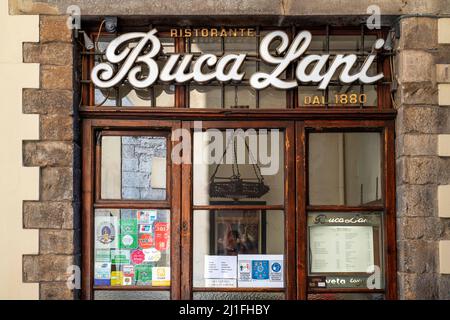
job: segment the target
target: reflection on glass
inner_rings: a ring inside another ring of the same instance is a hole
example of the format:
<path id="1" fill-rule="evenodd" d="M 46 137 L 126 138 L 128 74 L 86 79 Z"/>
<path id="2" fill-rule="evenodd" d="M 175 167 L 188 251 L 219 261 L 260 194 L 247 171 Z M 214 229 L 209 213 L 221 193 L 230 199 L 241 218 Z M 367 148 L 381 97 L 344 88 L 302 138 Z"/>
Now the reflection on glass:
<path id="1" fill-rule="evenodd" d="M 257 38 L 255 37 L 225 37 L 224 40 L 225 46 L 225 50 L 227 53 L 244 54 L 252 55 L 256 55 L 257 42 Z"/>
<path id="2" fill-rule="evenodd" d="M 285 293 L 281 292 L 193 292 L 193 300 L 285 300 Z"/>
<path id="3" fill-rule="evenodd" d="M 286 108 L 286 92 L 285 90 L 281 90 L 271 87 L 267 88 L 259 91 L 259 108 L 263 109 L 266 108 L 281 109 Z"/>
<path id="4" fill-rule="evenodd" d="M 170 286 L 170 211 L 157 209 L 140 210 L 122 209 L 95 209 L 94 242 L 94 286 L 142 286 L 165 287 Z"/>
<path id="5" fill-rule="evenodd" d="M 240 281 L 239 274 L 245 271 L 239 269 L 248 255 L 257 255 L 261 258 L 273 259 L 277 257 L 281 269 L 283 264 L 284 244 L 284 216 L 283 211 L 267 210 L 244 210 L 228 209 L 226 210 L 196 210 L 193 214 L 193 232 L 194 236 L 193 243 L 194 252 L 193 263 L 193 275 L 194 287 L 214 287 L 219 283 L 225 287 L 245 287 L 245 282 Z M 221 257 L 229 257 L 227 261 L 232 271 L 226 274 L 222 273 L 211 274 L 207 267 L 216 261 L 220 262 Z M 271 285 L 262 281 L 261 287 L 266 287 Z M 280 282 L 278 287 L 283 287 L 283 281 Z M 258 287 L 258 281 L 253 285 Z"/>
<path id="6" fill-rule="evenodd" d="M 166 200 L 166 164 L 167 142 L 166 137 L 158 136 L 103 136 L 102 141 L 101 164 L 101 199 L 108 199 L 154 200 Z"/>
<path id="7" fill-rule="evenodd" d="M 190 94 L 189 98 L 189 102 L 190 108 L 221 108 L 222 94 L 222 90 L 221 86 L 191 85 L 189 93 Z"/>
<path id="8" fill-rule="evenodd" d="M 381 293 L 323 293 L 321 294 L 308 294 L 307 300 L 311 300 L 383 300 L 385 299 L 385 295 Z"/>
<path id="9" fill-rule="evenodd" d="M 150 291 L 152 290 L 141 291 L 131 290 L 133 291 L 115 290 L 95 290 L 94 293 L 94 300 L 170 300 L 170 291 Z"/>
<path id="10" fill-rule="evenodd" d="M 223 131 L 213 129 L 202 132 L 194 132 L 193 155 L 193 196 L 195 205 L 205 205 L 215 201 L 263 201 L 269 205 L 280 205 L 284 203 L 284 132 L 277 130 L 255 129 L 249 129 L 245 131 L 230 129 Z"/>
<path id="11" fill-rule="evenodd" d="M 309 133 L 309 203 L 313 205 L 349 205 L 356 206 L 360 205 L 381 204 L 382 195 L 381 188 L 381 134 L 376 132 L 357 132 L 335 133 Z"/>
<path id="12" fill-rule="evenodd" d="M 225 86 L 225 108 L 256 108 L 256 91 L 252 88 L 248 86 Z"/>

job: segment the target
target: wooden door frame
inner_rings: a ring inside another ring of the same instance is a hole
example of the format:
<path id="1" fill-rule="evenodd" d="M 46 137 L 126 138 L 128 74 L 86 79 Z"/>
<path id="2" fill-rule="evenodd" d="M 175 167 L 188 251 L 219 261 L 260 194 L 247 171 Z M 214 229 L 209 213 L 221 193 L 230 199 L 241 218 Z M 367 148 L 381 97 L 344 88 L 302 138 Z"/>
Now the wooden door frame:
<path id="1" fill-rule="evenodd" d="M 100 130 L 120 130 L 132 132 L 137 130 L 151 133 L 152 129 L 168 132 L 170 137 L 173 131 L 180 128 L 181 122 L 172 120 L 121 120 L 99 119 L 85 119 L 82 123 L 82 195 L 81 199 L 82 207 L 81 226 L 82 230 L 81 253 L 82 260 L 81 269 L 82 273 L 81 280 L 81 289 L 82 299 L 90 300 L 94 298 L 93 274 L 94 270 L 94 206 L 98 180 L 95 176 L 99 174 L 96 162 L 96 133 Z M 181 179 L 181 166 L 175 163 L 171 163 L 169 151 L 173 149 L 174 145 L 173 139 L 168 139 L 168 156 L 170 183 L 167 188 L 170 197 L 168 197 L 168 204 L 170 208 L 171 246 L 171 278 L 170 295 L 172 300 L 180 299 L 180 267 L 178 263 L 180 259 L 180 241 L 181 189 L 179 183 L 175 183 Z M 132 287 L 111 287 L 107 290 L 148 290 L 159 291 L 163 288 L 153 287 Z M 150 205 L 148 201 L 143 201 L 134 206 L 136 208 Z M 112 201 L 110 207 L 113 208 L 118 205 L 123 208 L 122 204 Z M 159 207 L 161 202 L 156 201 L 152 207 Z M 107 201 L 103 201 L 101 207 L 109 206 Z"/>
<path id="2" fill-rule="evenodd" d="M 384 221 L 383 230 L 384 260 L 385 288 L 380 290 L 358 289 L 322 290 L 313 293 L 384 293 L 387 300 L 397 300 L 397 266 L 396 243 L 396 213 L 395 162 L 395 120 L 307 120 L 296 122 L 296 181 L 297 195 L 296 199 L 297 217 L 297 299 L 306 300 L 308 295 L 308 268 L 307 245 L 308 241 L 307 230 L 307 217 L 309 209 L 314 206 L 308 206 L 308 159 L 307 154 L 308 150 L 307 133 L 312 130 L 338 130 L 342 132 L 347 130 L 368 131 L 376 130 L 381 133 L 383 190 L 383 205 L 371 207 L 363 207 L 321 206 L 324 210 L 378 210 L 384 213 Z M 315 206 L 313 210 L 317 210 L 319 206 Z"/>
<path id="3" fill-rule="evenodd" d="M 397 299 L 396 240 L 395 183 L 395 121 L 391 119 L 367 120 L 360 119 L 320 120 L 309 120 L 302 117 L 291 119 L 291 121 L 278 120 L 268 117 L 264 119 L 244 120 L 239 119 L 215 121 L 209 120 L 203 122 L 203 128 L 285 128 L 285 213 L 286 299 L 306 299 L 308 294 L 307 283 L 307 266 L 306 252 L 307 234 L 306 215 L 307 209 L 306 198 L 307 183 L 306 156 L 306 130 L 310 128 L 333 128 L 337 129 L 354 128 L 379 128 L 383 133 L 383 141 L 384 154 L 383 159 L 384 191 L 385 233 L 385 264 L 386 284 L 385 293 L 387 299 Z M 87 118 L 82 121 L 82 250 L 82 299 L 93 299 L 93 224 L 95 188 L 95 130 L 102 128 L 122 130 L 152 130 L 156 128 L 171 130 L 182 128 L 191 132 L 191 142 L 192 136 L 193 122 L 188 120 L 150 120 L 144 116 L 144 119 L 133 119 L 127 120 L 111 118 L 107 119 Z M 192 226 L 192 165 L 185 163 L 172 165 L 172 195 L 171 204 L 174 221 L 171 225 L 171 250 L 172 254 L 171 265 L 172 280 L 171 299 L 192 299 L 192 243 L 193 239 Z M 252 289 L 251 291 L 270 291 L 272 290 Z M 176 141 L 171 141 L 173 147 Z"/>
<path id="4" fill-rule="evenodd" d="M 228 289 L 214 288 L 200 288 L 194 289 L 192 281 L 193 279 L 193 212 L 194 208 L 192 194 L 193 171 L 191 165 L 183 164 L 182 169 L 182 197 L 183 201 L 182 208 L 182 264 L 182 279 L 181 298 L 188 300 L 193 298 L 193 292 L 209 291 L 214 292 L 285 292 L 286 299 L 294 300 L 296 296 L 295 261 L 295 200 L 294 202 L 295 188 L 294 160 L 295 154 L 295 123 L 291 121 L 265 120 L 267 121 L 206 121 L 202 122 L 202 129 L 246 129 L 250 128 L 257 129 L 280 129 L 284 131 L 284 140 L 285 152 L 283 168 L 284 168 L 284 202 L 282 209 L 284 210 L 285 226 L 284 238 L 285 244 L 285 290 L 257 288 L 232 288 Z M 182 127 L 190 132 L 191 142 L 193 142 L 193 122 L 185 121 Z M 265 206 L 269 209 L 279 209 L 280 206 Z M 241 208 L 247 208 L 245 205 Z"/>

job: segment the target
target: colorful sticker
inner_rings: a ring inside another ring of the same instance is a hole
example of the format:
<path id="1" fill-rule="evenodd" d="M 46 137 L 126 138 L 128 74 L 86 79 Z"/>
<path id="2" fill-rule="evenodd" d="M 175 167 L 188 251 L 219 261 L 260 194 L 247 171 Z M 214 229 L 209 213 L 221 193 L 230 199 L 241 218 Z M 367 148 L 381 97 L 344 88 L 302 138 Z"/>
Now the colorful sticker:
<path id="1" fill-rule="evenodd" d="M 121 271 L 112 271 L 111 274 L 111 286 L 121 286 L 123 283 L 123 272 Z"/>
<path id="2" fill-rule="evenodd" d="M 132 285 L 134 281 L 135 270 L 133 265 L 124 265 L 122 266 L 123 278 L 123 285 Z"/>
<path id="3" fill-rule="evenodd" d="M 132 251 L 131 256 L 131 260 L 133 264 L 138 265 L 144 262 L 145 258 L 145 253 L 144 255 L 143 251 L 138 249 L 139 250 L 136 250 Z"/>
<path id="4" fill-rule="evenodd" d="M 135 272 L 136 284 L 139 285 L 151 285 L 152 281 L 152 265 L 143 264 L 135 266 Z"/>
<path id="5" fill-rule="evenodd" d="M 168 249 L 169 243 L 169 223 L 165 222 L 155 222 L 155 231 L 154 229 L 155 237 L 155 248 L 160 251 L 164 251 Z"/>
<path id="6" fill-rule="evenodd" d="M 95 248 L 102 249 L 117 248 L 118 226 L 118 221 L 117 217 L 113 216 L 95 216 Z"/>
<path id="7" fill-rule="evenodd" d="M 144 262 L 155 262 L 160 260 L 161 258 L 161 252 L 155 248 L 151 248 L 147 249 L 144 249 L 142 250 L 145 256 Z"/>
<path id="8" fill-rule="evenodd" d="M 255 261 L 252 261 L 252 279 L 257 280 L 265 280 L 269 279 L 269 261 L 267 260 L 259 260 Z"/>
<path id="9" fill-rule="evenodd" d="M 110 249 L 96 249 L 95 252 L 95 262 L 110 262 Z"/>
<path id="10" fill-rule="evenodd" d="M 155 286 L 170 286 L 170 267 L 153 267 L 152 270 L 152 285 Z"/>
<path id="11" fill-rule="evenodd" d="M 111 263 L 107 262 L 96 262 L 94 268 L 94 285 L 99 286 L 109 286 L 111 281 Z"/>
<path id="12" fill-rule="evenodd" d="M 151 234 L 152 232 L 152 225 L 150 224 L 143 224 L 139 225 L 139 233 L 142 234 Z"/>
<path id="13" fill-rule="evenodd" d="M 138 210 L 137 213 L 138 223 L 141 224 L 153 224 L 157 217 L 157 210 Z"/>
<path id="14" fill-rule="evenodd" d="M 114 249 L 112 250 L 111 251 L 111 263 L 114 264 L 130 264 L 130 250 Z"/>
<path id="15" fill-rule="evenodd" d="M 120 239 L 120 248 L 136 249 L 138 244 L 137 239 L 137 233 L 138 229 L 137 220 L 135 219 L 122 219 L 120 223 L 120 232 L 121 230 Z"/>
<path id="16" fill-rule="evenodd" d="M 138 241 L 139 243 L 139 247 L 143 249 L 148 249 L 152 247 L 153 247 L 154 243 L 152 234 L 140 234 L 139 237 Z"/>

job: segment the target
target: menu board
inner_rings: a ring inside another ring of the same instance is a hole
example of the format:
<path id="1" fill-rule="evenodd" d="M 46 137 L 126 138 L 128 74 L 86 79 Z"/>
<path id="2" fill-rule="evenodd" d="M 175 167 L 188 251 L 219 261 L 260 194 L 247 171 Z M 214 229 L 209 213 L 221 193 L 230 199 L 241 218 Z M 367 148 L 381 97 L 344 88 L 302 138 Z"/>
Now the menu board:
<path id="1" fill-rule="evenodd" d="M 310 233 L 311 273 L 366 273 L 368 268 L 374 265 L 374 257 L 373 226 L 310 226 Z"/>

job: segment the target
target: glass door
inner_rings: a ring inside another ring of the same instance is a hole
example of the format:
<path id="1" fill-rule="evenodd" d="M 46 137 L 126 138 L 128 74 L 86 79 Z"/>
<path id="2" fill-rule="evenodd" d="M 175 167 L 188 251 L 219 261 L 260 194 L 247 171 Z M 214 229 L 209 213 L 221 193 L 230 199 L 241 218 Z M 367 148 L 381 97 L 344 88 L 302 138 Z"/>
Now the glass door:
<path id="1" fill-rule="evenodd" d="M 93 171 L 84 174 L 92 175 L 93 179 L 85 179 L 83 185 L 85 212 L 84 210 L 83 255 L 85 295 L 92 299 L 146 299 L 159 300 L 179 298 L 180 261 L 180 239 L 179 235 L 180 203 L 180 192 L 178 180 L 180 179 L 180 165 L 172 162 L 172 132 L 179 127 L 179 122 L 163 121 L 108 121 L 90 120 L 84 124 L 83 138 L 92 148 L 85 145 L 83 159 L 85 168 L 92 167 Z M 93 185 L 88 184 L 88 180 L 93 180 Z"/>
<path id="2" fill-rule="evenodd" d="M 183 274 L 181 295 L 183 299 L 293 299 L 295 294 L 295 211 L 293 194 L 294 182 L 293 167 L 294 151 L 293 146 L 294 124 L 290 122 L 270 121 L 251 122 L 247 121 L 228 122 L 224 121 L 207 121 L 200 123 L 184 123 L 183 128 L 189 131 L 192 143 L 190 164 L 183 164 L 182 175 L 183 184 L 182 196 L 183 200 L 182 269 L 190 271 Z"/>

